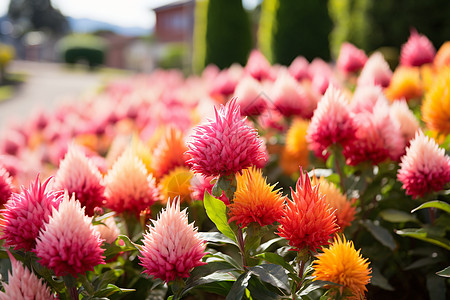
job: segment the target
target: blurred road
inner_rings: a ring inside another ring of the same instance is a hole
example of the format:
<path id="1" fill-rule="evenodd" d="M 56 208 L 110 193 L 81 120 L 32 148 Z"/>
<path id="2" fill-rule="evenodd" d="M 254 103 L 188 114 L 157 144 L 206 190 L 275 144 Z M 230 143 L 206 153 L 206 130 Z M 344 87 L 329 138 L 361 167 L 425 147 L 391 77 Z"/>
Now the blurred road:
<path id="1" fill-rule="evenodd" d="M 45 111 L 50 111 L 60 102 L 66 100 L 75 99 L 98 88 L 105 79 L 105 73 L 99 72 L 89 72 L 77 69 L 75 70 L 69 70 L 60 64 L 23 61 L 14 61 L 8 68 L 8 72 L 13 73 L 25 73 L 27 76 L 26 80 L 16 91 L 13 98 L 0 102 L 0 132 L 12 120 L 20 122 L 24 120 L 39 108 Z"/>

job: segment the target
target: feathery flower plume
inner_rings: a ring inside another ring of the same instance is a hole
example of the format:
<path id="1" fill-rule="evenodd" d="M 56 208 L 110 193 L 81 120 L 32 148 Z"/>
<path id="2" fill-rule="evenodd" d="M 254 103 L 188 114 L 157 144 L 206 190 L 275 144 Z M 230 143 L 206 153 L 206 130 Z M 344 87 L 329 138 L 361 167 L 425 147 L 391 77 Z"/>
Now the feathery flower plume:
<path id="1" fill-rule="evenodd" d="M 144 269 L 143 273 L 159 278 L 166 282 L 188 277 L 191 270 L 195 267 L 206 264 L 201 260 L 205 254 L 204 252 L 206 245 L 205 241 L 201 240 L 193 223 L 189 224 L 186 209 L 180 212 L 180 204 L 179 199 L 167 202 L 166 208 L 162 210 L 156 221 L 152 220 L 153 226 L 149 225 L 149 231 L 144 234 L 144 244 L 141 248 L 139 258 Z"/>
<path id="2" fill-rule="evenodd" d="M 83 274 L 87 271 L 92 271 L 94 266 L 105 263 L 102 255 L 105 250 L 101 248 L 102 240 L 98 231 L 96 231 L 91 223 L 92 218 L 86 216 L 80 202 L 73 197 L 71 199 L 66 192 L 59 206 L 58 210 L 55 208 L 52 215 L 41 231 L 37 239 L 36 247 L 34 251 L 38 257 L 41 264 L 54 271 L 56 276 L 63 276 L 71 274 L 75 277 L 79 274 Z"/>
<path id="3" fill-rule="evenodd" d="M 268 105 L 263 93 L 263 85 L 253 78 L 249 76 L 244 76 L 237 85 L 234 94 L 237 103 L 240 107 L 241 115 L 244 116 L 255 116 L 260 115 L 266 111 Z"/>
<path id="4" fill-rule="evenodd" d="M 389 86 L 390 81 L 392 76 L 392 72 L 388 64 L 385 60 L 383 56 L 380 52 L 376 52 L 370 56 L 362 70 L 358 79 L 357 84 L 358 86 L 373 85 L 378 85 L 384 88 Z"/>
<path id="5" fill-rule="evenodd" d="M 387 89 L 386 87 L 385 93 L 388 99 L 392 101 L 404 98 L 408 101 L 412 99 L 421 98 L 423 94 L 423 85 L 420 78 L 420 73 L 418 68 L 406 67 L 398 67 L 394 72 L 389 85 Z"/>
<path id="6" fill-rule="evenodd" d="M 352 73 L 361 70 L 364 66 L 368 58 L 367 57 L 363 50 L 359 49 L 351 43 L 345 42 L 341 46 L 339 56 L 337 62 L 337 68 L 345 73 Z"/>
<path id="7" fill-rule="evenodd" d="M 330 83 L 336 86 L 336 82 L 332 82 L 334 81 L 333 71 L 328 63 L 319 58 L 315 58 L 311 63 L 308 68 L 308 72 L 311 79 L 311 85 L 313 89 L 322 95 L 326 92 L 330 85 Z"/>
<path id="8" fill-rule="evenodd" d="M 248 59 L 247 63 L 245 67 L 245 71 L 258 81 L 262 81 L 264 79 L 270 79 L 271 75 L 271 66 L 269 62 L 266 58 L 260 51 L 256 50 L 252 50 Z"/>
<path id="9" fill-rule="evenodd" d="M 72 144 L 69 148 L 63 160 L 61 160 L 59 168 L 55 176 L 55 179 L 53 187 L 58 190 L 67 190 L 69 194 L 75 193 L 75 197 L 79 200 L 82 206 L 86 208 L 86 214 L 93 216 L 95 207 L 102 207 L 106 199 L 104 195 L 105 189 L 103 182 L 103 178 L 99 170 L 94 164 L 81 150 L 78 146 Z"/>
<path id="10" fill-rule="evenodd" d="M 300 166 L 304 168 L 308 167 L 309 161 L 309 155 L 308 144 L 306 140 L 306 135 L 309 124 L 309 122 L 301 119 L 295 119 L 286 134 L 286 141 L 284 149 L 282 150 L 280 164 L 283 170 L 287 175 L 291 175 L 298 171 Z"/>
<path id="11" fill-rule="evenodd" d="M 126 211 L 138 214 L 143 210 L 151 206 L 158 198 L 159 193 L 153 175 L 148 173 L 143 162 L 130 151 L 125 151 L 118 159 L 105 177 L 105 182 L 106 186 L 105 193 L 107 200 L 107 206 L 113 210 L 119 213 Z"/>
<path id="12" fill-rule="evenodd" d="M 329 241 L 339 228 L 336 223 L 336 216 L 322 194 L 320 194 L 318 186 L 312 187 L 308 175 L 301 170 L 301 174 L 297 182 L 295 193 L 291 187 L 292 200 L 289 200 L 285 210 L 284 215 L 279 221 L 280 225 L 277 234 L 282 237 L 288 240 L 289 244 L 297 251 L 301 251 L 305 248 L 314 253 L 323 246 L 328 245 Z"/>
<path id="13" fill-rule="evenodd" d="M 160 197 L 161 203 L 165 204 L 169 198 L 174 199 L 175 197 L 179 197 L 181 202 L 191 202 L 191 184 L 190 182 L 193 176 L 193 174 L 188 168 L 184 167 L 177 167 L 171 171 L 161 179 L 159 183 Z"/>
<path id="14" fill-rule="evenodd" d="M 348 102 L 339 90 L 333 86 L 330 86 L 325 93 L 318 105 L 311 120 L 311 122 L 307 131 L 307 140 L 310 144 L 310 146 L 317 156 L 326 158 L 328 155 L 327 148 L 335 144 L 340 144 L 344 146 L 354 139 L 356 128 L 351 114 L 348 108 Z"/>
<path id="15" fill-rule="evenodd" d="M 274 107 L 282 114 L 287 117 L 295 115 L 306 117 L 307 114 L 309 114 L 309 102 L 305 95 L 302 88 L 296 80 L 286 71 L 280 73 L 272 88 L 271 97 Z"/>
<path id="16" fill-rule="evenodd" d="M 114 217 L 109 217 L 101 221 L 103 224 L 94 225 L 94 228 L 99 232 L 101 239 L 103 239 L 106 243 L 111 244 L 116 240 L 120 233 L 119 229 L 114 219 Z"/>
<path id="17" fill-rule="evenodd" d="M 255 129 L 246 124 L 245 119 L 241 118 L 239 106 L 233 98 L 225 106 L 221 106 L 219 111 L 215 110 L 215 119 L 194 128 L 195 132 L 191 137 L 191 141 L 188 145 L 187 155 L 191 157 L 188 162 L 195 173 L 200 173 L 204 176 L 231 175 L 238 172 L 253 165 L 257 165 L 267 158 L 262 146 L 263 142 L 259 137 Z"/>
<path id="18" fill-rule="evenodd" d="M 343 285 L 339 287 L 341 296 L 350 293 L 352 299 L 364 299 L 364 295 L 367 290 L 366 285 L 370 282 L 371 274 L 370 276 L 371 271 L 368 260 L 363 258 L 360 253 L 360 250 L 356 251 L 352 241 L 347 241 L 344 236 L 342 240 L 338 235 L 331 246 L 323 249 L 323 253 L 318 255 L 318 259 L 313 264 L 315 280 L 327 281 Z"/>
<path id="19" fill-rule="evenodd" d="M 400 169 L 397 175 L 398 180 L 402 182 L 407 194 L 413 196 L 413 198 L 421 197 L 430 192 L 442 190 L 445 185 L 450 182 L 450 157 L 445 154 L 445 150 L 439 147 L 434 140 L 424 135 L 422 131 L 418 131 L 415 137 L 411 142 L 405 156 L 403 156 L 400 165 Z"/>
<path id="20" fill-rule="evenodd" d="M 400 57 L 400 64 L 404 66 L 410 66 L 414 67 L 433 62 L 436 52 L 435 48 L 429 39 L 424 35 L 419 34 L 415 29 L 412 29 L 408 40 L 402 47 Z"/>
<path id="21" fill-rule="evenodd" d="M 419 130 L 419 123 L 413 112 L 409 108 L 405 100 L 396 100 L 390 107 L 390 111 L 391 115 L 395 121 L 399 124 L 400 130 L 401 133 L 408 145 L 411 139 L 414 138 L 416 131 Z"/>
<path id="22" fill-rule="evenodd" d="M 42 185 L 37 176 L 35 182 L 31 182 L 28 188 L 22 187 L 22 193 L 13 193 L 10 199 L 6 204 L 3 213 L 4 220 L 2 226 L 3 234 L 1 238 L 6 240 L 5 243 L 8 246 L 14 246 L 15 250 L 23 249 L 30 252 L 36 246 L 36 239 L 41 229 L 49 220 L 54 208 L 58 207 L 62 199 L 62 191 L 47 190 L 47 186 L 51 178 L 48 178 Z"/>
<path id="23" fill-rule="evenodd" d="M 274 191 L 275 185 L 270 186 L 262 175 L 262 171 L 253 167 L 252 168 L 244 170 L 242 175 L 237 175 L 237 188 L 234 201 L 229 206 L 229 222 L 235 221 L 242 228 L 253 222 L 257 223 L 261 226 L 269 225 L 279 220 L 283 214 L 284 208 L 284 201 L 285 199 L 279 191 L 279 189 Z"/>
<path id="24" fill-rule="evenodd" d="M 9 283 L 3 283 L 4 292 L 0 290 L 0 300 L 17 300 L 21 299 L 48 300 L 52 300 L 56 299 L 47 285 L 33 273 L 14 258 L 12 254 L 7 250 L 12 266 L 12 273 L 8 271 Z"/>
<path id="25" fill-rule="evenodd" d="M 299 56 L 293 60 L 288 69 L 291 76 L 295 78 L 297 81 L 301 81 L 304 79 L 310 79 L 310 76 L 308 72 L 308 68 L 309 64 L 305 57 Z"/>
<path id="26" fill-rule="evenodd" d="M 358 86 L 354 92 L 351 104 L 351 111 L 356 114 L 365 111 L 369 112 L 373 112 L 373 109 L 378 102 L 382 102 L 383 105 L 388 105 L 389 103 L 383 92 L 382 87 L 373 85 L 369 85 L 367 86 Z"/>
<path id="27" fill-rule="evenodd" d="M 446 66 L 450 66 L 450 41 L 448 41 L 443 44 L 442 44 L 437 53 L 434 59 L 433 64 L 435 68 L 439 69 Z"/>
<path id="28" fill-rule="evenodd" d="M 10 198 L 12 194 L 13 190 L 12 179 L 9 174 L 9 173 L 5 168 L 0 165 L 0 206 L 5 204 Z"/>

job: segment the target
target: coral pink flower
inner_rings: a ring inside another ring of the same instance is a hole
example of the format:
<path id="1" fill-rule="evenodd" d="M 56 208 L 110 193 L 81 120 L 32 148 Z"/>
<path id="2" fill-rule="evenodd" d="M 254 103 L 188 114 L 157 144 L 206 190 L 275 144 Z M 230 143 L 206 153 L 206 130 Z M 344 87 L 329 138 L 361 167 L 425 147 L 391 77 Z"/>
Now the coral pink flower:
<path id="1" fill-rule="evenodd" d="M 95 207 L 102 207 L 106 199 L 104 195 L 105 187 L 104 187 L 102 175 L 91 159 L 87 158 L 80 148 L 73 144 L 69 148 L 69 149 L 64 158 L 61 162 L 58 170 L 55 176 L 54 187 L 56 189 L 67 190 L 69 194 L 75 193 L 75 197 L 79 200 L 82 206 L 86 208 L 86 214 L 90 216 L 94 214 Z"/>
<path id="2" fill-rule="evenodd" d="M 236 97 L 236 101 L 240 106 L 241 114 L 244 116 L 254 116 L 262 114 L 266 110 L 268 105 L 263 91 L 263 87 L 260 83 L 250 76 L 246 76 L 239 82 L 235 90 L 234 97 Z"/>
<path id="3" fill-rule="evenodd" d="M 402 46 L 400 58 L 400 63 L 401 65 L 414 67 L 433 62 L 436 52 L 435 48 L 429 39 L 424 35 L 419 34 L 415 29 L 412 29 L 410 36 L 407 42 Z"/>
<path id="4" fill-rule="evenodd" d="M 359 49 L 352 44 L 345 41 L 341 46 L 339 56 L 337 62 L 337 68 L 345 73 L 352 73 L 361 70 L 364 66 L 368 58 L 367 57 L 363 50 Z"/>
<path id="5" fill-rule="evenodd" d="M 47 179 L 42 185 L 37 177 L 34 183 L 33 181 L 28 188 L 22 188 L 22 193 L 13 193 L 10 199 L 5 206 L 3 213 L 4 220 L 2 226 L 3 234 L 1 238 L 6 240 L 5 244 L 9 246 L 14 246 L 15 250 L 23 249 L 30 252 L 36 245 L 36 238 L 44 224 L 47 222 L 52 214 L 53 208 L 57 208 L 62 199 L 62 191 L 47 191 L 46 189 L 51 178 Z"/>
<path id="6" fill-rule="evenodd" d="M 331 238 L 339 228 L 336 222 L 336 216 L 323 196 L 319 192 L 319 186 L 312 187 L 308 175 L 301 170 L 301 175 L 297 182 L 295 193 L 291 188 L 292 200 L 288 201 L 284 215 L 280 221 L 279 231 L 277 234 L 289 241 L 289 245 L 293 247 L 295 251 L 300 251 L 306 248 L 310 251 L 315 252 L 323 246 L 328 245 Z"/>
<path id="7" fill-rule="evenodd" d="M 36 247 L 34 251 L 40 260 L 39 261 L 42 265 L 50 269 L 54 270 L 56 276 L 62 276 L 70 274 L 76 277 L 79 274 L 83 274 L 87 271 L 92 271 L 94 266 L 105 263 L 102 255 L 105 250 L 101 248 L 102 240 L 99 233 L 95 230 L 92 224 L 92 218 L 86 216 L 80 202 L 73 197 L 71 199 L 66 192 L 59 206 L 58 210 L 55 208 L 48 222 L 41 231 L 37 239 Z"/>
<path id="8" fill-rule="evenodd" d="M 217 76 L 212 82 L 211 90 L 210 91 L 210 95 L 214 97 L 216 95 L 228 96 L 234 93 L 237 85 L 239 81 L 242 76 L 243 70 L 241 66 L 237 64 L 234 64 L 227 69 L 220 72 Z"/>
<path id="9" fill-rule="evenodd" d="M 261 52 L 257 50 L 253 50 L 250 54 L 249 58 L 245 67 L 245 71 L 258 81 L 262 81 L 264 79 L 270 79 L 271 75 L 271 66 L 269 62 Z"/>
<path id="10" fill-rule="evenodd" d="M 245 118 L 241 118 L 239 107 L 234 98 L 225 105 L 220 107 L 219 111 L 215 110 L 215 120 L 210 120 L 206 123 L 198 126 L 194 128 L 195 132 L 191 137 L 187 153 L 191 158 L 188 162 L 195 173 L 200 173 L 206 176 L 231 175 L 251 166 L 260 164 L 262 160 L 266 160 L 266 154 L 262 145 L 263 141 L 259 137 L 255 129 L 246 124 Z"/>
<path id="11" fill-rule="evenodd" d="M 383 56 L 380 52 L 376 52 L 370 56 L 362 70 L 357 82 L 358 86 L 373 85 L 378 85 L 384 88 L 389 86 L 391 78 L 393 74 L 388 64 L 385 60 Z"/>
<path id="12" fill-rule="evenodd" d="M 0 165 L 0 206 L 5 204 L 9 199 L 11 196 L 13 190 L 12 179 L 6 169 Z"/>
<path id="13" fill-rule="evenodd" d="M 302 88 L 294 78 L 286 71 L 280 73 L 272 88 L 271 94 L 271 98 L 274 106 L 279 112 L 285 116 L 291 116 L 296 115 L 304 117 L 309 113 L 309 102 L 306 98 L 305 94 Z"/>
<path id="14" fill-rule="evenodd" d="M 195 174 L 191 181 L 191 196 L 193 200 L 202 201 L 203 201 L 205 192 L 206 191 L 210 194 L 212 194 L 212 191 L 213 183 L 211 183 L 214 178 L 215 177 L 206 177 L 206 178 L 198 174 Z M 227 206 L 229 202 L 229 201 L 227 197 L 225 196 L 225 192 L 222 192 L 222 195 L 218 199 L 222 200 Z"/>
<path id="15" fill-rule="evenodd" d="M 297 81 L 301 81 L 304 79 L 310 79 L 310 76 L 308 72 L 308 68 L 309 64 L 305 57 L 301 57 L 303 56 L 298 56 L 293 60 L 288 69 L 291 76 L 295 78 Z"/>
<path id="16" fill-rule="evenodd" d="M 172 201 L 169 200 L 166 207 L 159 215 L 157 220 L 153 221 L 153 226 L 149 226 L 149 232 L 144 234 L 144 244 L 141 248 L 140 253 L 140 263 L 144 268 L 143 273 L 159 278 L 166 282 L 188 277 L 191 270 L 195 267 L 206 264 L 201 260 L 206 253 L 204 253 L 206 245 L 205 241 L 200 239 L 197 232 L 197 228 L 194 228 L 193 223 L 189 224 L 186 209 L 180 212 L 180 207 L 179 198 Z"/>
<path id="17" fill-rule="evenodd" d="M 9 278 L 8 283 L 3 282 L 4 292 L 0 291 L 0 300 L 17 300 L 21 299 L 48 300 L 52 300 L 57 299 L 46 285 L 42 279 L 40 279 L 33 273 L 14 258 L 12 254 L 8 251 L 12 266 L 12 273 L 8 271 L 8 276 Z"/>
<path id="18" fill-rule="evenodd" d="M 151 206 L 154 202 L 158 200 L 159 194 L 155 180 L 152 175 L 148 173 L 144 163 L 130 151 L 125 151 L 114 164 L 112 168 L 105 177 L 106 188 L 105 193 L 107 200 L 107 206 L 120 214 L 125 211 L 132 212 L 138 215 L 143 210 Z"/>
<path id="19" fill-rule="evenodd" d="M 114 217 L 109 217 L 101 221 L 103 224 L 94 225 L 94 228 L 100 233 L 100 237 L 107 243 L 111 244 L 116 240 L 120 233 L 120 231 L 114 219 Z"/>
<path id="20" fill-rule="evenodd" d="M 401 133 L 407 143 L 412 139 L 413 139 L 416 133 L 419 128 L 419 123 L 413 112 L 409 108 L 405 100 L 395 100 L 390 107 L 390 113 L 393 118 L 399 125 Z"/>
<path id="21" fill-rule="evenodd" d="M 333 77 L 333 72 L 329 64 L 319 58 L 315 58 L 311 63 L 308 68 L 308 70 L 311 80 L 312 87 L 318 92 L 323 95 L 326 91 L 331 83 L 335 84 Z"/>
<path id="22" fill-rule="evenodd" d="M 354 139 L 356 128 L 348 107 L 348 102 L 344 97 L 340 91 L 333 86 L 330 86 L 322 98 L 317 107 L 311 120 L 311 122 L 307 131 L 307 140 L 310 144 L 311 149 L 315 152 L 317 156 L 324 157 L 328 157 L 327 148 L 335 144 L 340 144 L 344 146 Z"/>
<path id="23" fill-rule="evenodd" d="M 389 103 L 383 92 L 382 88 L 380 86 L 372 85 L 365 86 L 361 86 L 357 87 L 353 95 L 353 98 L 351 104 L 351 112 L 358 113 L 366 111 L 369 112 L 373 112 L 373 109 L 378 102 L 382 102 L 382 104 L 387 105 Z"/>
<path id="24" fill-rule="evenodd" d="M 442 190 L 444 186 L 450 182 L 450 157 L 445 154 L 445 150 L 439 147 L 434 140 L 424 135 L 422 131 L 418 131 L 415 137 L 411 142 L 409 147 L 406 152 L 406 155 L 402 157 L 400 168 L 397 175 L 398 180 L 402 182 L 407 194 L 413 196 L 414 198 L 421 197 L 430 192 Z"/>

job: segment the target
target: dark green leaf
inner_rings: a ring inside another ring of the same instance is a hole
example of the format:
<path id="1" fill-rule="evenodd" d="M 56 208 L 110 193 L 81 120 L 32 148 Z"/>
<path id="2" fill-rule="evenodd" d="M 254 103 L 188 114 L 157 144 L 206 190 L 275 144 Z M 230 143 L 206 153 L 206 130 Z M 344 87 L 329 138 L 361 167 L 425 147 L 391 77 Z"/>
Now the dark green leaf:
<path id="1" fill-rule="evenodd" d="M 285 240 L 284 238 L 280 237 L 276 238 L 271 239 L 264 243 L 260 245 L 257 249 L 257 251 L 258 253 L 266 251 L 269 247 L 276 243 L 280 241 Z"/>
<path id="2" fill-rule="evenodd" d="M 284 268 L 276 264 L 262 264 L 254 267 L 249 267 L 250 272 L 257 276 L 263 282 L 265 282 L 279 289 L 289 292 L 290 288 L 288 282 L 288 277 Z"/>
<path id="3" fill-rule="evenodd" d="M 435 201 L 430 201 L 423 204 L 416 208 L 411 211 L 412 213 L 418 210 L 426 208 L 435 208 L 443 210 L 447 212 L 448 213 L 450 213 L 450 204 L 447 203 L 442 201 L 434 200 Z"/>
<path id="4" fill-rule="evenodd" d="M 105 256 L 105 260 L 109 260 L 113 258 L 118 254 L 122 252 L 136 251 L 139 250 L 139 246 L 131 241 L 128 236 L 124 235 L 119 235 L 117 240 L 112 244 L 108 245 L 106 249 L 103 254 Z M 119 244 L 121 239 L 124 243 L 125 244 L 123 246 Z"/>
<path id="5" fill-rule="evenodd" d="M 370 220 L 364 220 L 366 221 L 362 221 L 362 223 L 375 238 L 376 239 L 383 245 L 387 247 L 392 251 L 396 248 L 396 244 L 391 234 L 388 230 L 381 226 L 376 224 Z"/>
<path id="6" fill-rule="evenodd" d="M 226 262 L 232 266 L 236 269 L 242 270 L 243 268 L 243 266 L 233 258 L 230 256 L 226 254 L 220 252 L 216 252 L 216 253 L 208 255 L 210 257 L 220 258 L 222 260 Z"/>
<path id="7" fill-rule="evenodd" d="M 229 238 L 236 242 L 236 238 L 234 233 L 228 223 L 226 211 L 226 205 L 221 200 L 217 199 L 212 196 L 205 190 L 204 199 L 204 204 L 207 215 L 216 226 L 219 231 Z"/>
<path id="8" fill-rule="evenodd" d="M 396 223 L 414 222 L 417 223 L 419 222 L 416 217 L 406 212 L 400 210 L 392 209 L 387 209 L 380 212 L 380 217 L 389 222 Z"/>
<path id="9" fill-rule="evenodd" d="M 445 300 L 446 298 L 446 287 L 445 278 L 439 277 L 432 274 L 433 275 L 428 275 L 427 278 L 426 282 L 428 293 L 430 297 L 430 300 Z"/>
<path id="10" fill-rule="evenodd" d="M 444 277 L 450 277 L 450 266 L 448 267 L 447 267 L 444 269 L 436 273 L 438 275 Z"/>
<path id="11" fill-rule="evenodd" d="M 200 238 L 205 240 L 210 243 L 222 243 L 231 244 L 237 246 L 238 246 L 236 242 L 233 240 L 227 237 L 221 233 L 219 232 L 200 232 L 198 233 Z"/>
<path id="12" fill-rule="evenodd" d="M 330 285 L 339 286 L 341 285 L 332 282 L 326 281 L 316 280 L 314 281 L 313 281 L 305 288 L 300 292 L 300 296 L 302 297 L 306 296 L 313 291 L 314 291 L 327 285 Z"/>
<path id="13" fill-rule="evenodd" d="M 257 278 L 253 276 L 252 276 L 249 282 L 248 289 L 250 292 L 252 299 L 263 300 L 275 300 L 280 299 L 280 296 L 270 290 Z"/>
<path id="14" fill-rule="evenodd" d="M 441 261 L 441 259 L 432 257 L 426 257 L 416 261 L 403 269 L 406 270 L 410 270 L 424 267 L 429 266 L 437 262 Z"/>
<path id="15" fill-rule="evenodd" d="M 295 274 L 296 272 L 292 266 L 288 263 L 286 261 L 283 257 L 275 253 L 268 252 L 266 253 L 262 253 L 255 256 L 255 257 L 260 258 L 270 263 L 275 264 L 281 266 L 287 270 L 291 273 Z"/>
<path id="16" fill-rule="evenodd" d="M 231 288 L 226 298 L 226 300 L 238 300 L 242 299 L 243 296 L 246 289 L 248 285 L 248 283 L 252 273 L 248 272 L 247 272 L 240 275 Z"/>
<path id="17" fill-rule="evenodd" d="M 374 267 L 372 269 L 372 273 L 371 284 L 375 286 L 377 286 L 385 290 L 392 291 L 394 291 L 394 288 L 390 285 L 388 281 L 381 273 L 378 268 Z"/>
<path id="18" fill-rule="evenodd" d="M 106 288 L 103 289 L 96 292 L 95 292 L 94 296 L 97 297 L 108 297 L 113 294 L 116 293 L 129 293 L 135 291 L 134 289 L 123 289 L 116 286 L 112 284 L 108 284 Z"/>
<path id="19" fill-rule="evenodd" d="M 431 235 L 421 228 L 420 229 L 412 228 L 408 228 L 410 229 L 397 230 L 396 232 L 398 235 L 411 237 L 414 238 L 434 244 L 444 248 L 448 250 L 450 250 L 450 241 L 444 238 Z"/>
<path id="20" fill-rule="evenodd" d="M 95 279 L 93 283 L 95 290 L 101 290 L 107 287 L 109 285 L 108 284 L 116 282 L 116 280 L 120 277 L 123 272 L 122 270 L 109 270 L 99 275 L 97 279 Z"/>

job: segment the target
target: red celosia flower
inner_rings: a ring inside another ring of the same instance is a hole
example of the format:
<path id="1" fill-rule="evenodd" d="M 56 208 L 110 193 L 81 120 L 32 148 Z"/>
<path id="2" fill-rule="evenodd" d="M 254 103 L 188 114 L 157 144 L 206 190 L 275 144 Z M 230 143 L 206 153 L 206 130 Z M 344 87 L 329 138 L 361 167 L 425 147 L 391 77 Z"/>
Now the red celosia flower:
<path id="1" fill-rule="evenodd" d="M 5 206 L 3 213 L 4 220 L 2 226 L 3 234 L 1 238 L 6 240 L 5 244 L 9 246 L 14 246 L 15 250 L 23 249 L 30 252 L 36 245 L 36 238 L 44 224 L 48 221 L 52 213 L 53 208 L 57 208 L 62 199 L 62 191 L 46 191 L 47 186 L 51 178 L 48 178 L 42 185 L 37 177 L 34 183 L 32 182 L 28 188 L 22 188 L 22 193 L 13 193 L 10 199 Z"/>
<path id="2" fill-rule="evenodd" d="M 357 82 L 359 86 L 374 85 L 378 85 L 384 88 L 389 86 L 392 75 L 392 72 L 388 64 L 385 60 L 383 56 L 380 52 L 376 52 L 370 56 L 363 68 L 361 72 Z"/>
<path id="3" fill-rule="evenodd" d="M 13 189 L 12 183 L 12 179 L 9 174 L 7 170 L 1 166 L 0 167 L 0 206 L 5 204 L 9 199 L 12 193 Z"/>
<path id="4" fill-rule="evenodd" d="M 405 156 L 403 156 L 397 176 L 399 181 L 403 182 L 403 187 L 408 195 L 412 195 L 414 198 L 421 197 L 430 192 L 442 190 L 444 186 L 450 182 L 450 157 L 446 155 L 444 148 L 439 148 L 435 141 L 424 135 L 422 131 L 418 131 L 415 137 L 411 142 L 410 146 L 407 150 Z"/>
<path id="5" fill-rule="evenodd" d="M 363 50 L 359 49 L 352 44 L 345 41 L 341 46 L 339 56 L 337 62 L 337 68 L 346 73 L 350 73 L 359 71 L 363 68 L 368 58 L 367 57 Z"/>
<path id="6" fill-rule="evenodd" d="M 301 170 L 300 178 L 298 179 L 295 193 L 291 188 L 292 200 L 288 201 L 284 215 L 280 220 L 279 232 L 277 234 L 288 240 L 289 244 L 297 251 L 301 251 L 305 248 L 311 251 L 315 252 L 323 246 L 329 244 L 329 240 L 339 228 L 336 222 L 336 217 L 323 195 L 319 194 L 319 186 L 312 187 L 308 175 Z"/>
<path id="7" fill-rule="evenodd" d="M 96 231 L 91 223 L 92 218 L 86 216 L 80 202 L 73 197 L 71 199 L 66 192 L 58 209 L 54 209 L 53 213 L 48 222 L 41 231 L 37 239 L 36 247 L 34 251 L 40 260 L 39 261 L 42 265 L 50 269 L 54 270 L 56 276 L 72 275 L 83 274 L 87 271 L 92 271 L 95 266 L 105 263 L 102 255 L 105 250 L 101 248 L 102 240 L 100 237 L 100 233 Z"/>
<path id="8" fill-rule="evenodd" d="M 414 67 L 433 62 L 436 52 L 436 51 L 433 45 L 427 37 L 418 33 L 415 29 L 412 29 L 410 36 L 407 42 L 402 46 L 400 58 L 400 63 L 401 65 Z"/>
<path id="9" fill-rule="evenodd" d="M 215 112 L 215 120 L 210 120 L 205 124 L 197 126 L 189 144 L 187 153 L 191 158 L 188 162 L 194 172 L 203 174 L 205 176 L 230 175 L 238 172 L 253 165 L 257 165 L 267 157 L 262 146 L 263 141 L 259 137 L 255 129 L 250 127 L 241 116 L 239 107 L 234 98 L 225 105 Z"/>
<path id="10" fill-rule="evenodd" d="M 144 234 L 144 244 L 141 248 L 140 253 L 140 263 L 144 268 L 143 273 L 159 278 L 166 282 L 188 277 L 191 270 L 195 267 L 206 264 L 201 260 L 205 254 L 204 251 L 206 246 L 205 241 L 199 238 L 196 227 L 194 228 L 193 223 L 189 224 L 186 209 L 180 212 L 180 203 L 178 198 L 167 202 L 167 207 L 159 215 L 156 221 L 153 220 L 153 226 L 149 226 L 149 232 Z"/>

